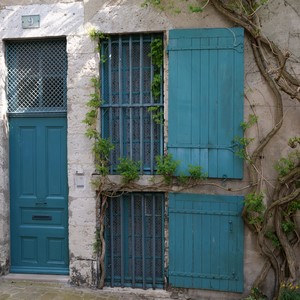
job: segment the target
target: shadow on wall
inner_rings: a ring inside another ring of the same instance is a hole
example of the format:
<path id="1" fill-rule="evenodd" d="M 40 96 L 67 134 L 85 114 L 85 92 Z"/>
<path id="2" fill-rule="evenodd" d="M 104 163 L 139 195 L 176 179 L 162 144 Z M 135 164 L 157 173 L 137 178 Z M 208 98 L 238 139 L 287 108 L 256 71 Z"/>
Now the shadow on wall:
<path id="1" fill-rule="evenodd" d="M 72 34 L 74 34 L 83 28 L 83 3 L 79 2 L 74 3 L 41 4 L 39 4 L 20 6 L 7 6 L 1 9 L 0 10 L 0 17 L 1 21 L 0 34 L 0 39 L 24 38 L 37 37 L 60 36 L 66 36 Z M 40 15 L 40 26 L 37 28 L 26 29 L 22 28 L 22 16 L 32 16 L 35 15 Z"/>

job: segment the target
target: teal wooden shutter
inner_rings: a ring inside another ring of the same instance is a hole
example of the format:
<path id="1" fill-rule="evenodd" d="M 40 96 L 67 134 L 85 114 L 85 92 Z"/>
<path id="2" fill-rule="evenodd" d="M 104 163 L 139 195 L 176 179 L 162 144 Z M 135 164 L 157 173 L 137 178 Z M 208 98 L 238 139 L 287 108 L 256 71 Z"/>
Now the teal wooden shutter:
<path id="1" fill-rule="evenodd" d="M 179 172 L 186 172 L 188 165 L 201 165 L 209 177 L 220 178 L 243 178 L 243 161 L 234 154 L 234 137 L 243 135 L 240 124 L 243 120 L 244 82 L 243 43 L 244 43 L 243 28 L 224 28 L 222 29 L 191 29 L 171 30 L 169 36 L 169 43 L 168 47 L 169 59 L 169 117 L 168 150 L 176 160 L 180 160 L 181 164 Z"/>
<path id="2" fill-rule="evenodd" d="M 243 205 L 243 197 L 239 196 L 207 195 L 185 194 L 170 193 L 169 198 L 169 284 L 174 287 L 191 288 L 196 288 L 225 291 L 239 292 L 243 292 L 243 244 L 244 228 L 241 213 Z"/>

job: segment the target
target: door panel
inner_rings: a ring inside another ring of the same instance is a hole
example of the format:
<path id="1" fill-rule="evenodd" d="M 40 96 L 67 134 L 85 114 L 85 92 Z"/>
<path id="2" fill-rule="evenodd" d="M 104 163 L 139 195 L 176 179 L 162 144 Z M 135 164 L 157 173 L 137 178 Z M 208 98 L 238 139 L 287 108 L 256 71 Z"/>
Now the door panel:
<path id="1" fill-rule="evenodd" d="M 190 288 L 236 292 L 243 292 L 244 281 L 243 272 L 244 227 L 241 215 L 244 201 L 242 196 L 214 195 L 175 193 L 169 193 L 169 285 L 173 287 L 186 288 Z"/>
<path id="2" fill-rule="evenodd" d="M 66 140 L 66 118 L 10 118 L 10 173 L 11 207 L 11 272 L 58 274 L 68 274 L 68 235 L 67 194 L 67 163 Z"/>

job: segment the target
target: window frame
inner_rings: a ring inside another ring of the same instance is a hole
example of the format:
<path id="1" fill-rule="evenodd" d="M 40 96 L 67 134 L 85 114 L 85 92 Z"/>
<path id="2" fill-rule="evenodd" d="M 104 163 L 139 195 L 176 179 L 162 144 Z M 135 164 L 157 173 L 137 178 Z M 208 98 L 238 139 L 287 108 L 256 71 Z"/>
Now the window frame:
<path id="1" fill-rule="evenodd" d="M 149 107 L 159 107 L 159 112 L 163 112 L 163 68 L 161 67 L 159 71 L 162 79 L 161 84 L 161 94 L 158 100 L 153 98 L 151 90 L 151 85 L 154 74 L 154 67 L 149 56 L 149 51 L 146 56 L 146 50 L 150 51 L 150 46 L 152 41 L 157 38 L 163 39 L 162 34 L 146 34 L 114 35 L 101 42 L 101 48 L 100 52 L 101 58 L 100 64 L 101 74 L 101 134 L 102 138 L 109 139 L 115 147 L 111 154 L 110 159 L 111 163 L 110 170 L 110 174 L 116 174 L 116 170 L 119 157 L 126 157 L 135 161 L 141 161 L 140 174 L 154 174 L 156 169 L 155 164 L 155 155 L 163 155 L 163 124 L 156 124 L 153 119 L 153 112 L 148 111 Z M 135 54 L 138 58 L 138 64 L 134 59 Z M 116 53 L 117 51 L 118 61 L 114 58 Z M 133 76 L 139 76 L 138 79 Z"/>
<path id="2" fill-rule="evenodd" d="M 157 288 L 163 288 L 165 275 L 165 247 L 164 243 L 165 237 L 165 194 L 161 192 L 134 192 L 115 198 L 108 198 L 109 204 L 105 219 L 106 225 L 105 233 L 106 247 L 105 266 L 106 264 L 106 285 L 113 287 L 122 287 Z"/>

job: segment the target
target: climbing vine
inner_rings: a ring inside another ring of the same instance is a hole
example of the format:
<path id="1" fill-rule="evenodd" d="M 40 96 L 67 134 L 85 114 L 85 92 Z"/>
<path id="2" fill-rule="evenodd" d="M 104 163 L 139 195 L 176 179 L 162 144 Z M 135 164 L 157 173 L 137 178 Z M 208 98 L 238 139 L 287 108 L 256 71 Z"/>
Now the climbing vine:
<path id="1" fill-rule="evenodd" d="M 300 192 L 300 166 L 299 151 L 291 151 L 286 157 L 282 157 L 275 165 L 278 176 L 275 186 L 271 185 L 264 177 L 261 162 L 264 156 L 263 151 L 280 129 L 284 118 L 282 93 L 286 94 L 300 102 L 300 81 L 291 67 L 290 67 L 295 59 L 291 60 L 291 53 L 287 50 L 283 51 L 264 34 L 258 14 L 259 10 L 268 4 L 269 0 L 213 0 L 203 1 L 199 0 L 196 7 L 193 1 L 186 1 L 190 12 L 201 12 L 209 3 L 220 13 L 235 24 L 244 28 L 251 44 L 254 57 L 260 72 L 272 91 L 274 104 L 276 111 L 274 125 L 260 140 L 257 147 L 251 151 L 247 150 L 254 140 L 250 137 L 235 137 L 236 154 L 247 161 L 252 189 L 246 196 L 243 214 L 245 222 L 253 233 L 257 236 L 259 246 L 265 258 L 265 264 L 254 283 L 248 299 L 266 299 L 262 290 L 264 281 L 272 268 L 275 275 L 273 294 L 273 299 L 299 299 L 299 294 L 296 282 L 299 278 L 299 264 L 296 259 L 295 250 L 299 251 L 299 230 L 295 223 L 295 213 L 299 210 Z M 143 6 L 153 6 L 162 10 L 170 10 L 174 12 L 181 12 L 176 6 L 176 1 L 152 0 L 145 0 Z M 257 127 L 257 116 L 251 115 L 248 121 L 242 124 L 244 132 L 256 123 Z M 288 145 L 292 148 L 299 146 L 300 136 L 289 138 Z M 271 196 L 266 197 L 263 188 L 264 184 L 271 186 L 273 191 Z"/>
<path id="2" fill-rule="evenodd" d="M 300 158 L 299 151 L 294 149 L 300 145 L 300 136 L 291 137 L 288 141 L 291 151 L 286 156 L 279 159 L 275 166 L 278 175 L 275 185 L 269 183 L 263 175 L 261 162 L 265 148 L 270 143 L 281 127 L 284 119 L 283 108 L 283 92 L 296 101 L 300 101 L 300 81 L 290 67 L 292 63 L 291 54 L 288 50 L 284 51 L 266 36 L 261 25 L 258 13 L 261 8 L 268 4 L 269 0 L 212 0 L 204 1 L 198 0 L 199 5 L 192 4 L 187 8 L 193 13 L 198 13 L 203 11 L 207 5 L 212 5 L 216 10 L 235 24 L 244 28 L 251 45 L 255 61 L 261 74 L 272 91 L 275 113 L 274 126 L 257 141 L 257 146 L 250 151 L 249 146 L 255 140 L 251 137 L 235 137 L 236 154 L 246 159 L 249 173 L 250 183 L 247 187 L 240 188 L 251 190 L 245 197 L 245 204 L 243 212 L 243 218 L 248 227 L 257 238 L 258 244 L 265 261 L 263 266 L 255 281 L 247 299 L 266 299 L 263 289 L 267 276 L 272 271 L 275 277 L 272 295 L 274 299 L 296 299 L 299 295 L 296 281 L 300 278 L 299 264 L 297 260 L 295 251 L 299 251 L 300 238 L 299 229 L 296 225 L 295 216 L 300 207 Z M 113 149 L 113 145 L 107 140 L 102 140 L 96 129 L 97 111 L 101 102 L 96 93 L 91 95 L 90 108 L 85 120 L 88 127 L 87 136 L 99 144 L 93 147 L 98 174 L 101 174 L 96 184 L 101 205 L 99 221 L 100 227 L 99 233 L 100 245 L 99 257 L 101 274 L 99 287 L 103 287 L 105 273 L 104 266 L 105 242 L 103 238 L 105 210 L 107 206 L 107 198 L 117 196 L 125 192 L 142 190 L 153 191 L 171 191 L 174 187 L 178 187 L 177 191 L 195 186 L 206 185 L 213 185 L 228 191 L 234 190 L 205 180 L 207 175 L 203 173 L 199 166 L 190 166 L 188 175 L 182 174 L 175 176 L 179 163 L 168 154 L 156 158 L 157 166 L 157 174 L 162 175 L 162 179 L 153 179 L 153 185 L 143 186 L 138 183 L 138 164 L 123 160 L 118 168 L 123 179 L 119 185 L 110 181 L 108 176 L 109 152 Z M 143 6 L 154 6 L 160 9 L 170 9 L 177 13 L 181 12 L 176 6 L 176 1 L 145 0 Z M 152 92 L 154 99 L 160 98 L 161 75 L 156 71 L 153 78 L 152 87 Z M 163 58 L 160 54 L 160 40 L 152 44 L 150 57 L 154 62 L 157 57 L 160 64 Z M 257 115 L 253 114 L 241 126 L 245 132 L 253 126 L 259 127 Z M 162 116 L 158 105 L 148 108 L 155 122 L 161 122 Z M 272 188 L 272 193 L 267 197 L 263 188 L 265 183 Z M 95 32 L 90 36 L 100 40 L 104 37 Z M 99 84 L 95 79 L 92 84 L 99 89 Z M 294 294 L 296 298 L 289 298 L 285 295 Z M 155 70 L 160 68 L 159 64 Z"/>
<path id="3" fill-rule="evenodd" d="M 153 76 L 151 84 L 151 89 L 152 97 L 155 103 L 159 103 L 161 95 L 162 78 L 161 69 L 162 71 L 163 59 L 163 42 L 161 38 L 155 38 L 151 43 L 150 47 L 151 49 L 149 54 L 148 55 L 151 59 L 152 64 L 154 69 L 153 72 Z M 159 105 L 155 105 L 148 108 L 148 112 L 151 113 L 151 116 L 155 123 L 159 125 L 164 123 L 163 122 L 163 113 L 162 109 Z"/>
<path id="4" fill-rule="evenodd" d="M 162 179 L 155 179 L 155 175 L 149 182 L 149 185 L 145 186 L 138 183 L 140 176 L 141 163 L 125 157 L 120 157 L 116 169 L 121 178 L 120 183 L 117 183 L 108 176 L 110 172 L 110 155 L 112 150 L 114 150 L 114 146 L 109 139 L 102 138 L 98 127 L 99 121 L 98 115 L 102 102 L 100 95 L 100 85 L 99 78 L 91 78 L 91 85 L 94 91 L 90 96 L 87 105 L 89 109 L 83 121 L 87 126 L 86 135 L 89 139 L 93 141 L 92 148 L 95 164 L 95 172 L 98 176 L 92 183 L 97 193 L 97 198 L 98 226 L 95 239 L 94 248 L 98 258 L 99 271 L 100 275 L 97 285 L 98 288 L 103 288 L 105 283 L 105 265 L 104 261 L 106 248 L 105 240 L 104 236 L 106 211 L 108 207 L 108 199 L 118 197 L 128 192 L 137 191 L 171 191 L 175 185 L 181 190 L 197 185 L 207 177 L 202 172 L 201 167 L 197 166 L 189 166 L 189 174 L 185 175 L 175 176 L 179 162 L 173 160 L 172 156 L 168 154 L 156 157 L 157 167 L 157 175 L 161 175 Z M 161 68 L 163 63 L 163 43 L 162 39 L 154 39 L 151 44 L 151 51 L 149 55 L 153 64 L 154 72 L 151 90 L 154 103 L 159 103 L 161 90 L 162 80 Z M 163 112 L 159 104 L 148 108 L 148 110 L 156 124 L 163 124 Z M 90 33 L 91 39 L 97 41 L 97 46 L 96 50 L 99 51 L 101 42 L 109 37 L 104 34 L 93 29 Z M 106 58 L 101 55 L 99 60 L 106 61 Z"/>
<path id="5" fill-rule="evenodd" d="M 272 41 L 267 37 L 263 31 L 259 17 L 257 13 L 263 6 L 268 4 L 268 0 L 242 0 L 237 1 L 217 0 L 210 0 L 209 3 L 219 12 L 235 24 L 244 28 L 250 41 L 255 60 L 260 71 L 273 93 L 273 99 L 276 110 L 274 125 L 260 140 L 257 147 L 249 153 L 247 148 L 253 140 L 247 137 L 237 137 L 235 142 L 239 145 L 236 153 L 247 160 L 250 177 L 250 181 L 254 184 L 250 193 L 246 195 L 243 215 L 245 222 L 253 233 L 257 236 L 259 246 L 265 258 L 265 264 L 253 285 L 251 293 L 247 299 L 262 299 L 266 298 L 261 290 L 267 276 L 272 268 L 275 275 L 273 294 L 274 299 L 298 299 L 285 297 L 289 293 L 294 293 L 297 288 L 293 288 L 299 278 L 299 264 L 296 258 L 295 249 L 299 249 L 299 231 L 295 224 L 295 214 L 299 208 L 300 194 L 300 167 L 299 152 L 295 151 L 280 159 L 274 166 L 278 173 L 278 178 L 271 196 L 267 198 L 262 187 L 266 180 L 262 174 L 261 159 L 265 148 L 276 134 L 283 124 L 283 105 L 282 92 L 286 93 L 293 99 L 300 100 L 300 81 L 287 65 L 292 54 L 288 50 L 283 51 Z M 257 123 L 257 116 L 251 116 L 248 121 L 242 125 L 244 131 Z M 290 137 L 288 144 L 291 148 L 296 148 L 299 144 L 300 137 Z M 162 5 L 161 0 L 154 3 L 150 0 L 145 2 L 149 5 Z M 289 285 L 282 285 L 288 281 Z"/>
<path id="6" fill-rule="evenodd" d="M 247 148 L 255 139 L 252 137 L 246 137 L 245 135 L 242 137 L 238 136 L 234 137 L 233 141 L 235 146 L 235 154 L 239 157 L 246 160 L 246 161 L 251 162 L 251 158 Z M 258 117 L 252 114 L 250 114 L 247 121 L 241 123 L 240 126 L 242 127 L 244 134 L 245 134 L 247 130 L 251 128 L 253 125 L 257 123 L 258 119 Z"/>

